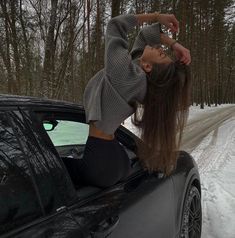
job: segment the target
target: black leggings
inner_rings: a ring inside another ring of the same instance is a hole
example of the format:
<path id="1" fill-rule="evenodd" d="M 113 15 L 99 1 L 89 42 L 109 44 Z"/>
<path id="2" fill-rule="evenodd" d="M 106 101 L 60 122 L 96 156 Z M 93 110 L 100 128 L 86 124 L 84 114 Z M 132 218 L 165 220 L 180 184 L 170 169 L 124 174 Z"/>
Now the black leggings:
<path id="1" fill-rule="evenodd" d="M 112 140 L 106 140 L 94 137 L 89 136 L 86 144 L 83 159 L 73 159 L 72 158 L 73 162 L 69 159 L 64 160 L 65 164 L 68 169 L 73 181 L 76 183 L 81 183 L 80 182 L 91 185 L 101 187 L 106 187 L 110 186 L 127 177 L 130 171 L 130 161 L 128 156 L 123 147 L 119 143 L 116 139 Z"/>

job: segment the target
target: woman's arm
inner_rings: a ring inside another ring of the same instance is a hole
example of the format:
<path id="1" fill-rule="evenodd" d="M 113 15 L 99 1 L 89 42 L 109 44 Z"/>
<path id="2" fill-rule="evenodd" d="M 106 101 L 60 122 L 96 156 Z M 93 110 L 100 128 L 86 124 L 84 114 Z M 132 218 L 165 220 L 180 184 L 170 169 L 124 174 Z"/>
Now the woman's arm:
<path id="1" fill-rule="evenodd" d="M 111 19 L 108 24 L 106 32 L 105 47 L 105 72 L 107 76 L 111 79 L 115 80 L 120 80 L 125 78 L 134 77 L 135 67 L 132 63 L 132 60 L 129 54 L 128 47 L 128 41 L 127 34 L 134 29 L 135 26 L 144 22 L 156 22 L 158 21 L 163 24 L 167 25 L 173 29 L 178 30 L 177 21 L 174 16 L 174 15 L 154 13 L 147 13 L 149 14 L 126 15 L 122 15 Z M 153 24 L 150 30 L 145 30 L 150 32 L 145 34 L 143 34 L 147 43 L 152 41 L 152 39 L 157 39 L 160 44 L 160 29 L 159 24 Z"/>
<path id="2" fill-rule="evenodd" d="M 191 61 L 190 51 L 186 48 L 180 44 L 175 40 L 171 38 L 167 35 L 163 33 L 160 34 L 161 43 L 171 48 L 174 52 L 177 60 L 179 60 L 183 63 L 187 65 L 188 65 L 192 62 Z"/>
<path id="3" fill-rule="evenodd" d="M 160 45 L 161 43 L 160 35 L 161 31 L 161 27 L 159 23 L 156 23 L 148 26 L 146 26 L 140 30 L 136 38 L 135 39 L 131 52 L 132 59 L 134 59 L 139 58 L 142 54 L 144 50 L 146 45 L 153 46 Z"/>
<path id="4" fill-rule="evenodd" d="M 162 44 L 170 48 L 172 48 L 170 47 L 174 45 L 172 44 L 175 44 L 176 40 L 172 38 L 170 38 L 167 34 L 163 33 L 160 34 L 160 38 L 161 44 Z"/>
<path id="5" fill-rule="evenodd" d="M 156 13 L 141 14 L 137 14 L 136 16 L 138 20 L 139 24 L 141 24 L 145 22 L 158 22 L 164 25 L 172 32 L 178 32 L 179 28 L 179 23 L 173 14 L 162 14 L 155 12 Z"/>
<path id="6" fill-rule="evenodd" d="M 173 32 L 174 32 L 178 31 L 179 27 L 178 21 L 176 19 L 174 15 L 170 14 L 148 13 L 150 14 L 141 14 L 135 15 L 140 25 L 144 22 L 159 22 L 145 27 L 141 29 L 136 38 L 132 48 L 131 53 L 132 59 L 134 59 L 139 58 L 142 54 L 146 45 L 155 46 L 155 45 L 159 45 L 165 40 L 161 40 L 160 33 L 162 33 L 161 29 L 161 25 L 159 23 L 169 26 L 168 28 Z M 167 44 L 171 44 L 171 43 L 167 38 L 166 43 Z"/>
<path id="7" fill-rule="evenodd" d="M 105 64 L 104 71 L 109 80 L 113 82 L 117 82 L 123 80 L 127 80 L 129 65 L 132 66 L 131 61 L 128 50 L 128 39 L 127 34 L 135 29 L 133 28 L 138 25 L 138 21 L 135 15 L 121 15 L 111 19 L 108 23 L 105 38 Z"/>

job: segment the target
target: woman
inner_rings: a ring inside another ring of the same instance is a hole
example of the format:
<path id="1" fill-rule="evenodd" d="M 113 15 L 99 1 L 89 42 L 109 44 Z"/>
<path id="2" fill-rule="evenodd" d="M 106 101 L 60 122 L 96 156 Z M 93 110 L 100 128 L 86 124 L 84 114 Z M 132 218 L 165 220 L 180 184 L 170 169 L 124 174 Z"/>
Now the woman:
<path id="1" fill-rule="evenodd" d="M 176 144 L 176 134 L 179 130 L 179 138 L 181 134 L 183 122 L 181 114 L 177 112 L 186 112 L 188 105 L 188 97 L 182 97 L 183 92 L 188 95 L 188 79 L 185 75 L 185 66 L 173 62 L 158 45 L 162 43 L 172 48 L 176 56 L 183 64 L 188 65 L 191 61 L 189 51 L 177 42 L 160 32 L 160 22 L 173 32 L 178 31 L 178 22 L 173 15 L 154 13 L 149 14 L 127 15 L 118 16 L 110 20 L 107 26 L 105 48 L 105 67 L 94 76 L 89 82 L 84 93 L 84 104 L 86 115 L 86 119 L 90 126 L 89 135 L 86 146 L 83 159 L 80 163 L 78 171 L 84 181 L 95 186 L 105 187 L 110 186 L 127 176 L 130 170 L 129 158 L 123 148 L 114 137 L 114 132 L 125 119 L 135 112 L 138 112 L 137 107 L 138 104 L 143 104 L 144 111 L 142 119 L 135 115 L 135 123 L 141 128 L 145 145 L 140 151 L 139 155 L 143 162 L 144 166 L 151 170 L 162 170 L 168 174 L 174 167 L 177 156 L 175 152 L 178 148 Z M 127 34 L 131 32 L 136 26 L 145 22 L 158 22 L 142 29 L 136 39 L 134 45 L 129 55 L 128 48 Z M 167 89 L 165 84 L 174 86 L 169 86 L 172 90 Z M 148 151 L 151 151 L 151 157 L 145 157 L 149 155 Z M 173 91 L 173 96 L 169 93 Z M 151 110 L 153 114 L 151 117 Z"/>

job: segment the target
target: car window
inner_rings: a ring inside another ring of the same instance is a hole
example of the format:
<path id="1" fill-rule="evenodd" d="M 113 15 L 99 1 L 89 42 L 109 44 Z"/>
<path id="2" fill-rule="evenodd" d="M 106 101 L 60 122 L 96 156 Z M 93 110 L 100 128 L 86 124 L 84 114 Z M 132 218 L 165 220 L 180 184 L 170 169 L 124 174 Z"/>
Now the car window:
<path id="1" fill-rule="evenodd" d="M 86 142 L 88 135 L 89 130 L 89 126 L 86 124 L 78 122 L 66 120 L 56 120 L 55 124 L 47 120 L 43 120 L 43 125 L 54 145 L 54 146 L 75 145 L 79 144 L 80 145 L 84 145 Z"/>
<path id="2" fill-rule="evenodd" d="M 73 176 L 73 163 L 78 159 L 82 159 L 84 154 L 85 146 L 88 137 L 89 131 L 89 125 L 85 123 L 85 119 L 82 113 L 68 112 L 63 112 L 62 110 L 58 112 L 52 111 L 45 111 L 35 112 L 36 117 L 39 124 L 41 125 L 36 128 L 40 128 L 44 136 L 44 140 L 49 147 L 50 145 L 50 149 L 55 151 L 57 156 L 58 156 L 65 167 L 68 175 L 72 181 L 73 185 L 76 190 L 82 186 L 82 182 L 79 178 L 79 174 L 76 174 L 76 176 Z"/>
<path id="3" fill-rule="evenodd" d="M 0 234 L 17 227 L 25 223 L 29 222 L 38 217 L 42 215 L 42 211 L 41 211 L 38 198 L 36 194 L 34 184 L 33 186 L 29 165 L 26 159 L 21 147 L 19 143 L 19 139 L 16 134 L 17 128 L 13 128 L 11 123 L 11 119 L 9 114 L 4 112 L 0 112 L 0 208 Z"/>
<path id="4" fill-rule="evenodd" d="M 35 172 L 35 177 L 37 185 L 38 186 L 44 208 L 46 213 L 50 213 L 54 212 L 62 206 L 66 206 L 74 202 L 77 198 L 76 192 L 62 161 L 58 158 L 57 153 L 51 145 L 51 141 L 44 136 L 46 132 L 43 128 L 40 121 L 35 113 L 27 111 L 22 111 L 15 116 L 19 119 L 25 122 L 22 126 L 22 133 L 26 136 L 24 137 L 22 136 L 24 147 L 27 147 L 29 153 L 32 152 L 28 156 L 33 167 Z"/>

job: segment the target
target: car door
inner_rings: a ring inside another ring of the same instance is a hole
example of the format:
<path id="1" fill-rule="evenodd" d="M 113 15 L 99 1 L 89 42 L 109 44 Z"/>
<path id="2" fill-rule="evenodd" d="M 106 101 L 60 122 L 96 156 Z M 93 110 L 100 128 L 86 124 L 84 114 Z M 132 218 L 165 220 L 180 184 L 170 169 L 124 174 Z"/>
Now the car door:
<path id="1" fill-rule="evenodd" d="M 56 160 L 52 153 L 45 148 L 37 139 L 37 135 L 32 132 L 29 127 L 30 119 L 25 117 L 16 109 L 5 110 L 0 112 L 0 177 L 1 181 L 0 186 L 0 201 L 2 208 L 0 212 L 0 227 L 1 237 L 32 237 L 37 238 L 52 237 L 88 237 L 81 229 L 78 223 L 67 208 L 68 205 L 74 201 L 77 197 L 70 180 L 65 176 L 63 167 L 60 162 Z"/>
<path id="2" fill-rule="evenodd" d="M 32 134 L 33 133 L 38 143 L 48 160 L 52 158 L 58 161 L 62 162 L 61 158 L 66 157 L 67 160 L 72 159 L 72 156 L 78 156 L 77 152 L 81 152 L 88 134 L 88 126 L 83 123 L 80 123 L 80 119 L 84 119 L 84 115 L 79 115 L 79 113 L 64 111 L 60 107 L 57 111 L 54 107 L 51 111 L 50 108 L 40 108 L 40 112 L 37 112 L 38 108 L 29 111 L 22 108 L 22 113 L 24 120 L 26 120 L 29 125 Z M 117 187 L 106 190 L 102 190 L 96 187 L 84 186 L 73 184 L 72 185 L 75 190 L 76 187 L 76 199 L 74 200 L 69 199 L 66 191 L 68 184 L 61 188 L 60 192 L 66 196 L 65 209 L 67 212 L 79 225 L 80 230 L 79 230 L 73 234 L 77 237 L 97 237 L 97 233 L 101 237 L 105 237 L 116 223 L 116 211 L 118 207 L 120 199 L 120 190 L 122 193 L 122 186 L 119 188 Z M 53 120 L 58 120 L 58 125 L 53 135 L 49 129 L 47 132 L 47 128 Z M 106 229 L 107 224 L 111 225 L 111 228 Z M 47 229 L 47 226 L 43 224 L 44 229 Z M 64 172 L 66 178 L 68 173 Z M 61 180 L 57 185 L 61 185 Z"/>
<path id="3" fill-rule="evenodd" d="M 120 210 L 119 215 L 119 223 L 116 228 L 110 236 L 110 238 L 114 238 L 125 237 L 132 238 L 136 237 L 141 238 L 153 238 L 157 237 L 162 238 L 170 238 L 175 237 L 174 210 L 173 186 L 171 178 L 167 179 L 163 179 L 158 178 L 154 175 L 149 175 L 135 190 L 130 193 Z"/>
<path id="4" fill-rule="evenodd" d="M 54 108 L 50 110 L 50 108 L 38 109 L 32 109 L 31 112 L 25 111 L 23 112 L 24 116 L 31 124 L 30 126 L 37 135 L 37 140 L 40 140 L 40 144 L 42 144 L 56 156 L 58 160 L 64 159 L 63 160 L 65 166 L 69 165 L 69 161 L 79 157 L 83 152 L 88 134 L 88 125 L 84 121 L 84 114 L 79 114 L 78 112 L 68 111 L 61 108 L 57 110 Z M 116 215 L 123 193 L 123 184 L 107 189 L 103 190 L 99 188 L 81 184 L 74 181 L 74 188 L 76 188 L 77 196 L 77 200 L 67 205 L 67 209 L 77 222 L 82 229 L 85 235 L 95 237 L 99 234 L 99 237 L 105 237 L 115 225 L 118 220 Z M 67 167 L 68 172 L 70 172 L 69 168 Z M 55 129 L 52 130 L 54 124 Z"/>

